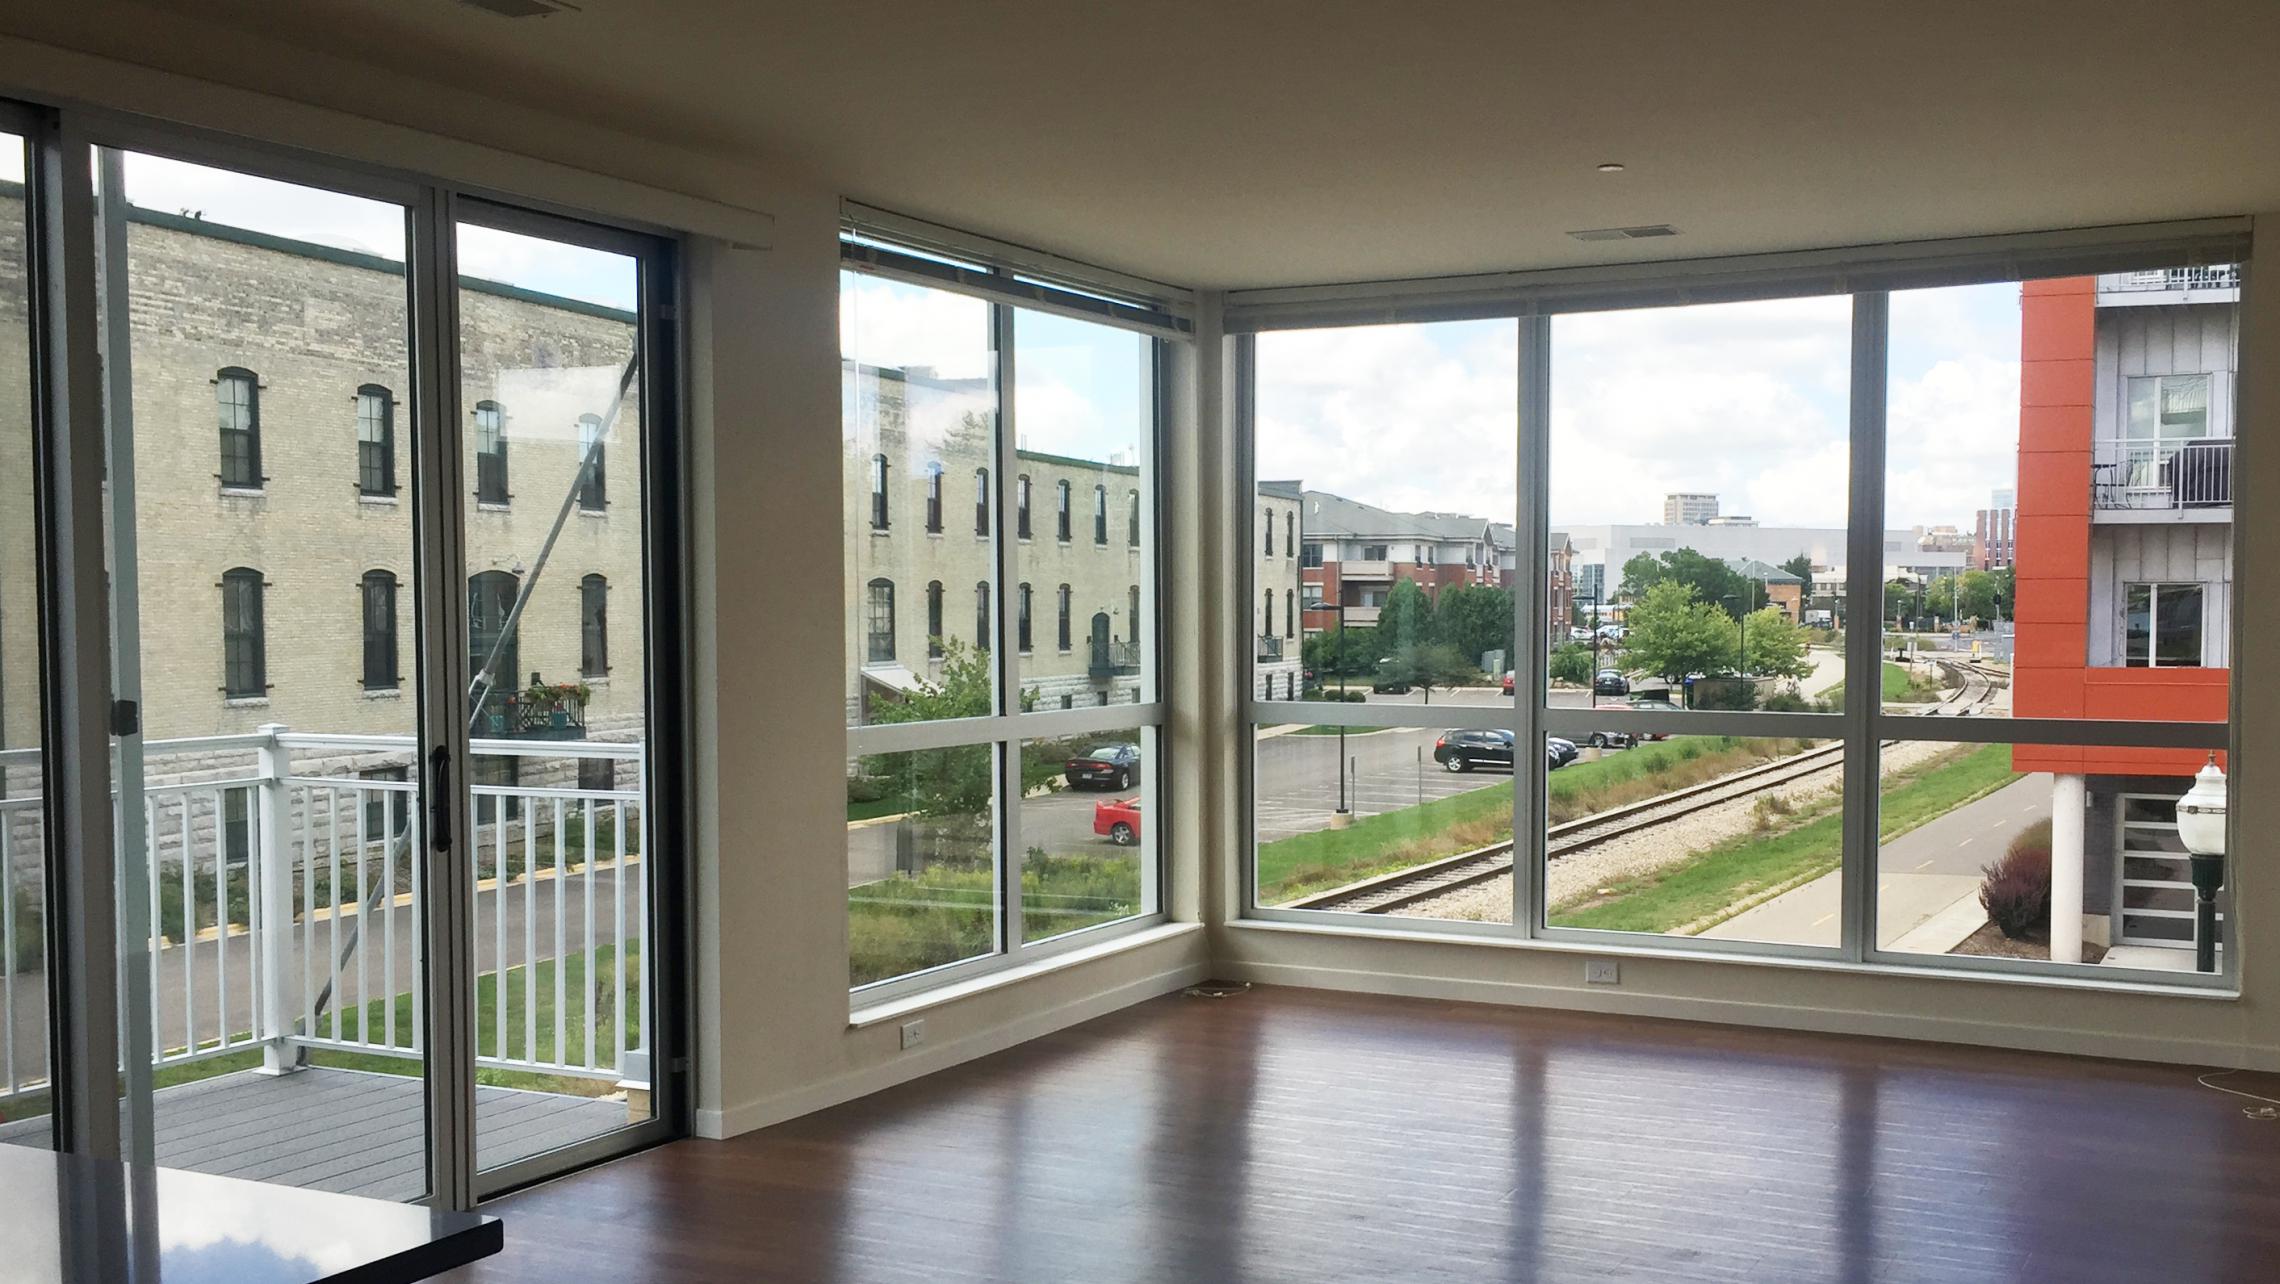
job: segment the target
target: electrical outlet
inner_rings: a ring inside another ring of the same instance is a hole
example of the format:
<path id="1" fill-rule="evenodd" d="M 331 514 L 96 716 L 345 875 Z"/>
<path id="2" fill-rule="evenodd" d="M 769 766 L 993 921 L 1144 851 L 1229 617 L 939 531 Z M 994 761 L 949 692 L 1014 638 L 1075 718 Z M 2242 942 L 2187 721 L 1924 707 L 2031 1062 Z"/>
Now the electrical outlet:
<path id="1" fill-rule="evenodd" d="M 1585 983 L 1593 985 L 1616 985 L 1620 983 L 1618 964 L 1613 960 L 1588 960 L 1585 965 Z"/>
<path id="2" fill-rule="evenodd" d="M 903 1050 L 910 1050 L 921 1045 L 925 1038 L 925 1023 L 923 1018 L 902 1023 L 900 1027 L 900 1045 Z"/>

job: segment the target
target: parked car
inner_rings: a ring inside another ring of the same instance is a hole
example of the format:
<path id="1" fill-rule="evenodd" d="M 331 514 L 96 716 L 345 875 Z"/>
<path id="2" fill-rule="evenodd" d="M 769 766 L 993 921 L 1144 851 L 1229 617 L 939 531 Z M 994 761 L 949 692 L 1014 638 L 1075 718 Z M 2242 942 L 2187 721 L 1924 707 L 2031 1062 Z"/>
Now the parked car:
<path id="1" fill-rule="evenodd" d="M 1579 756 L 1579 750 L 1574 742 L 1561 737 L 1546 737 L 1546 754 L 1547 770 L 1554 770 L 1569 764 Z"/>
<path id="2" fill-rule="evenodd" d="M 1090 753 L 1068 760 L 1065 767 L 1065 779 L 1070 788 L 1128 789 L 1139 781 L 1141 772 L 1140 753 L 1137 745 L 1130 743 L 1112 743 L 1096 746 Z"/>
<path id="3" fill-rule="evenodd" d="M 1093 828 L 1095 833 L 1106 837 L 1113 843 L 1120 846 L 1133 846 L 1139 841 L 1141 820 L 1141 802 L 1137 796 L 1118 800 L 1106 800 L 1096 803 Z"/>
<path id="4" fill-rule="evenodd" d="M 1593 692 L 1597 695 L 1623 696 L 1629 693 L 1631 687 L 1621 671 L 1614 669 L 1602 669 L 1596 673 L 1593 684 Z"/>
<path id="5" fill-rule="evenodd" d="M 1579 642 L 1591 642 L 1596 635 L 1593 630 L 1582 626 L 1572 626 L 1568 632 L 1569 640 Z"/>
<path id="6" fill-rule="evenodd" d="M 1501 688 L 1502 694 L 1509 696 L 1513 694 L 1515 689 L 1515 675 L 1513 671 L 1507 670 L 1503 675 L 1501 681 Z"/>
<path id="7" fill-rule="evenodd" d="M 1506 730 L 1452 730 L 1443 733 L 1436 741 L 1434 757 L 1448 772 L 1459 773 L 1470 771 L 1476 766 L 1497 766 L 1510 769 L 1514 762 L 1514 734 Z"/>
<path id="8" fill-rule="evenodd" d="M 1636 743 L 1637 737 L 1632 733 L 1624 731 L 1593 731 L 1586 737 L 1586 743 L 1592 748 L 1628 748 Z"/>

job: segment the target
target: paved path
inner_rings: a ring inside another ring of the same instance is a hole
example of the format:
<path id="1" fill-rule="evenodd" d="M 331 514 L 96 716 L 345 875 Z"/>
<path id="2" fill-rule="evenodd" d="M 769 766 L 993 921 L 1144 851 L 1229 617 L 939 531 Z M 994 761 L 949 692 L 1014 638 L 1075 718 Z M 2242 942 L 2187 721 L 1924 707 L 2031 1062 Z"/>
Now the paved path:
<path id="1" fill-rule="evenodd" d="M 1998 858 L 2013 835 L 2034 821 L 2049 818 L 2051 783 L 2047 774 L 2032 774 L 1983 798 L 1951 811 L 1882 845 L 1878 861 L 1878 936 L 1885 949 L 1944 911 L 1977 895 L 1983 867 Z M 1750 909 L 1704 932 L 1705 936 L 1766 942 L 1830 945 L 1838 942 L 1841 911 L 1841 873 L 1832 873 Z"/>

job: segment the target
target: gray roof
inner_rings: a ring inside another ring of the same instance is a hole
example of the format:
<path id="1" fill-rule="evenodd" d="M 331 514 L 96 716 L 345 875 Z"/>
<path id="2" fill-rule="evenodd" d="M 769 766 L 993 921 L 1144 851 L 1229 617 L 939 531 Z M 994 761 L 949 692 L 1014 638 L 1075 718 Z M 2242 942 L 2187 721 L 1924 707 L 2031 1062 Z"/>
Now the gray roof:
<path id="1" fill-rule="evenodd" d="M 1304 492 L 1303 525 L 1306 535 L 1339 538 L 1390 538 L 1461 542 L 1484 541 L 1508 548 L 1512 542 L 1512 528 L 1462 514 L 1394 512 L 1325 492 L 1309 490 Z"/>
<path id="2" fill-rule="evenodd" d="M 1756 559 L 1724 559 L 1727 566 L 1745 577 L 1759 582 L 1781 584 L 1802 584 L 1805 580 L 1779 567 Z"/>
<path id="3" fill-rule="evenodd" d="M 1297 500 L 1302 499 L 1302 482 L 1294 480 L 1262 480 L 1257 483 L 1257 490 L 1262 494 L 1284 499 Z"/>

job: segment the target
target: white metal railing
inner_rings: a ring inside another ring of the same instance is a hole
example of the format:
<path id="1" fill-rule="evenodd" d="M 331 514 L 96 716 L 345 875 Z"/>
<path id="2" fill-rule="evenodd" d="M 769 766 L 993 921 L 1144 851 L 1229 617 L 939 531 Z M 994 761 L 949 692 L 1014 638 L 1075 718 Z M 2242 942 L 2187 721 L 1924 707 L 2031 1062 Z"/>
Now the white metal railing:
<path id="1" fill-rule="evenodd" d="M 2093 505 L 2100 510 L 2148 509 L 2167 510 L 2226 507 L 2232 503 L 2231 476 L 2233 455 L 2231 438 L 2167 436 L 2100 439 L 2094 446 L 2092 463 Z"/>
<path id="2" fill-rule="evenodd" d="M 2167 291 L 2237 289 L 2239 285 L 2238 265 L 2212 265 L 2148 270 L 2104 275 L 2098 278 L 2098 290 L 2102 293 L 2129 293 L 2149 291 Z"/>
<path id="3" fill-rule="evenodd" d="M 142 814 L 150 921 L 151 1044 L 156 1065 L 178 1065 L 260 1048 L 269 1069 L 291 1070 L 308 1047 L 407 1059 L 422 1056 L 421 814 L 413 781 L 362 774 L 416 759 L 411 737 L 315 735 L 272 727 L 257 735 L 147 742 Z M 477 761 L 538 760 L 545 780 L 473 786 L 478 1066 L 646 1084 L 651 985 L 643 746 L 636 742 L 474 740 Z M 0 1103 L 47 1088 L 47 996 L 38 934 L 45 921 L 38 836 L 40 798 L 0 799 Z M 0 765 L 37 771 L 37 751 L 0 751 Z M 608 782 L 580 780 L 579 761 L 610 761 Z"/>

